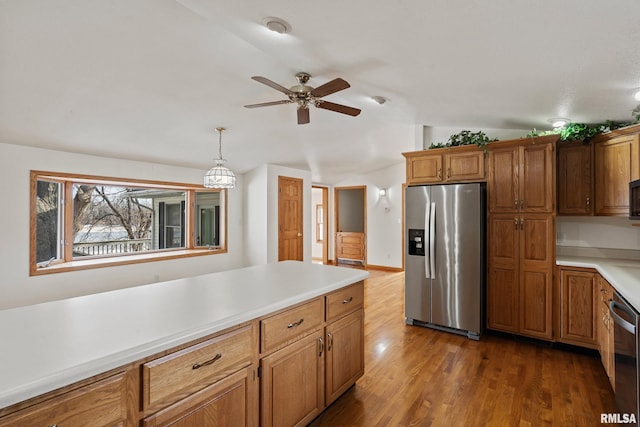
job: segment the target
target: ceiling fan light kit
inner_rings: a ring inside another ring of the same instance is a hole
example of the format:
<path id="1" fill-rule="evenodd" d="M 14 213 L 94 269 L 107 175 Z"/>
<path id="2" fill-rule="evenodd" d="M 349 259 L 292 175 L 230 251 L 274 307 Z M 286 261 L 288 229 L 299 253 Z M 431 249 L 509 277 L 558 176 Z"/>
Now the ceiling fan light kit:
<path id="1" fill-rule="evenodd" d="M 235 174 L 229 169 L 224 166 L 226 160 L 222 158 L 221 142 L 222 136 L 222 132 L 226 129 L 222 127 L 215 128 L 219 134 L 219 158 L 215 160 L 216 165 L 207 172 L 204 177 L 204 187 L 209 188 L 214 188 L 227 189 L 235 187 L 236 179 Z"/>
<path id="2" fill-rule="evenodd" d="M 298 124 L 305 124 L 309 123 L 309 105 L 314 105 L 315 107 L 340 113 L 352 116 L 356 116 L 360 114 L 361 110 L 356 108 L 334 103 L 320 99 L 323 97 L 350 87 L 349 83 L 340 78 L 334 79 L 316 88 L 306 85 L 311 76 L 305 72 L 299 72 L 296 76 L 298 84 L 288 89 L 262 76 L 253 76 L 252 79 L 287 95 L 288 99 L 263 103 L 245 105 L 246 108 L 253 108 L 293 103 L 297 104 L 297 114 Z"/>

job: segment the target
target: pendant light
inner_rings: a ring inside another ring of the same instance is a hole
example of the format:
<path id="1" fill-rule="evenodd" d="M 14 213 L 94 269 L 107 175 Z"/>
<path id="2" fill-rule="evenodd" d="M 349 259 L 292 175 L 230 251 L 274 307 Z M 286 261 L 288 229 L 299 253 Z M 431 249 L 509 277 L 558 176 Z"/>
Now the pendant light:
<path id="1" fill-rule="evenodd" d="M 234 188 L 236 180 L 235 174 L 229 169 L 223 166 L 226 160 L 222 158 L 222 152 L 221 148 L 222 140 L 222 132 L 226 129 L 222 127 L 215 128 L 219 134 L 219 158 L 215 160 L 216 165 L 209 170 L 204 177 L 204 186 L 208 188 Z"/>

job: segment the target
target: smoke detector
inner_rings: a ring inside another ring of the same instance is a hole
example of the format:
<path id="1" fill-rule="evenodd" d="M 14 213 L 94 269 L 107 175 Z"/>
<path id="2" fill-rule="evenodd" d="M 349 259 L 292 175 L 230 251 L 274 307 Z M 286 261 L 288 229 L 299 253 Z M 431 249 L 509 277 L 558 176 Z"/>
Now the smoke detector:
<path id="1" fill-rule="evenodd" d="M 287 22 L 280 18 L 274 17 L 267 17 L 262 20 L 263 25 L 268 29 L 274 32 L 281 34 L 288 34 L 291 30 L 291 25 Z"/>

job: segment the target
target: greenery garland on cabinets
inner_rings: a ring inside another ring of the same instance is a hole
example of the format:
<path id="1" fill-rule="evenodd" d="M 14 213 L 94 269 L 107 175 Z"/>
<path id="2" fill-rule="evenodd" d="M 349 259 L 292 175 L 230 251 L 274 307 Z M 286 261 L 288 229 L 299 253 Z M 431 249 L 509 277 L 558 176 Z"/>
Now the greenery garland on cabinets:
<path id="1" fill-rule="evenodd" d="M 585 144 L 589 143 L 592 138 L 601 133 L 640 123 L 640 105 L 631 111 L 635 121 L 627 122 L 616 122 L 608 120 L 603 123 L 589 124 L 571 122 L 561 128 L 539 132 L 534 129 L 526 137 L 532 137 L 555 134 L 560 134 L 560 141 L 567 141 L 582 140 Z"/>
<path id="2" fill-rule="evenodd" d="M 429 147 L 429 149 L 440 148 L 446 148 L 467 145 L 476 145 L 482 148 L 486 146 L 490 142 L 498 140 L 496 139 L 490 139 L 483 131 L 473 132 L 468 130 L 464 130 L 459 133 L 451 135 L 447 143 L 432 143 Z"/>

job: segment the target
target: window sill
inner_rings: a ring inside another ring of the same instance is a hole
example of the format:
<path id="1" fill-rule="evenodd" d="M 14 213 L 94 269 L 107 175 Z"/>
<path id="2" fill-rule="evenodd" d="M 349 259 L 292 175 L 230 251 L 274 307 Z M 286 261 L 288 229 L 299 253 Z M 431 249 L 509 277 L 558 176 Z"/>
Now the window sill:
<path id="1" fill-rule="evenodd" d="M 30 272 L 30 276 L 34 276 L 73 271 L 99 268 L 142 263 L 208 255 L 227 253 L 226 249 L 220 248 L 213 249 L 203 248 L 193 249 L 176 250 L 133 255 L 107 257 L 75 260 L 70 262 L 65 262 L 53 263 L 46 267 L 40 267 L 32 266 Z"/>

